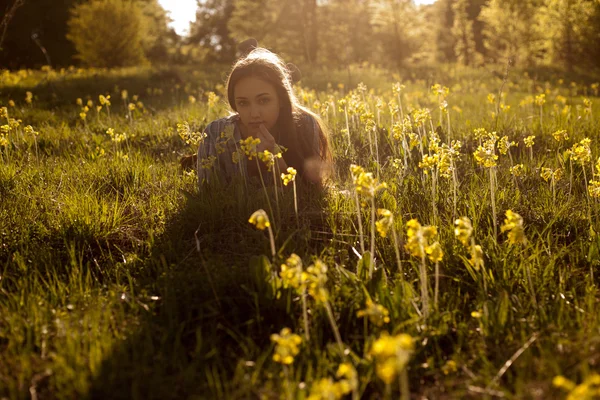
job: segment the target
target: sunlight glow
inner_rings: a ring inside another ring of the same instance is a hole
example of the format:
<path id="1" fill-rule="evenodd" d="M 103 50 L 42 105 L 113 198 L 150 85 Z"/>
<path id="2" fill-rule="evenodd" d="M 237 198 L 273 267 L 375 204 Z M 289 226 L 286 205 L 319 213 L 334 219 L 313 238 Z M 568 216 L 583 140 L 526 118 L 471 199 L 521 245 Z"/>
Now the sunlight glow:
<path id="1" fill-rule="evenodd" d="M 169 16 L 173 20 L 169 25 L 181 36 L 186 36 L 189 32 L 189 26 L 190 22 L 195 21 L 196 16 L 197 2 L 196 0 L 159 0 L 160 5 L 169 12 Z M 420 5 L 432 4 L 437 0 L 414 0 L 415 4 Z"/>
<path id="2" fill-rule="evenodd" d="M 189 26 L 190 22 L 195 21 L 196 16 L 197 4 L 197 0 L 159 0 L 160 5 L 169 12 L 169 17 L 173 20 L 170 24 L 170 27 L 174 28 L 177 33 L 181 36 L 187 35 L 189 32 Z"/>

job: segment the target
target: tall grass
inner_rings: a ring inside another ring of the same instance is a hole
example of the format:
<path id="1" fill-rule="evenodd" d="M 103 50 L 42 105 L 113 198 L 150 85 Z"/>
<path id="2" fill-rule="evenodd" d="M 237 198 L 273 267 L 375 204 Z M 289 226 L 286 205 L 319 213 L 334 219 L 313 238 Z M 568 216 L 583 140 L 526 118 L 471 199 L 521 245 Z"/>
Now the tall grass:
<path id="1" fill-rule="evenodd" d="M 176 70 L 131 69 L 112 71 L 69 70 L 1 73 L 0 106 L 7 106 L 8 125 L 0 151 L 0 398 L 183 398 L 306 397 L 329 388 L 354 398 L 407 398 L 408 393 L 433 398 L 526 397 L 557 398 L 594 375 L 598 341 L 597 272 L 600 249 L 597 198 L 587 189 L 600 149 L 596 136 L 600 103 L 588 81 L 565 85 L 552 78 L 546 84 L 511 70 L 505 81 L 484 70 L 429 70 L 432 80 L 417 72 L 400 76 L 369 67 L 365 72 L 350 68 L 351 75 L 308 71 L 298 97 L 329 121 L 336 176 L 325 191 L 297 180 L 297 190 L 280 192 L 274 252 L 264 234 L 248 225 L 248 215 L 270 203 L 273 193 L 258 182 L 214 182 L 200 193 L 193 173 L 180 170 L 178 158 L 194 151 L 177 136 L 176 125 L 187 121 L 193 131 L 201 131 L 212 118 L 226 113 L 218 72 L 194 73 Z M 314 285 L 327 290 L 327 307 L 281 283 L 280 266 L 294 252 L 309 266 L 320 260 L 327 267 L 326 280 Z M 407 251 L 404 223 L 412 218 L 436 225 L 442 260 L 428 263 Z M 491 169 L 480 165 L 473 155 L 481 144 L 474 131 L 478 128 L 519 143 Z M 288 326 L 306 337 L 288 368 L 275 363 L 270 336 Z M 388 187 L 367 198 L 356 196 L 349 165 L 356 164 L 375 174 Z M 377 207 L 392 212 L 393 240 L 376 237 L 372 226 L 369 252 L 365 247 L 361 221 L 374 222 Z M 510 244 L 506 233 L 496 232 L 508 209 L 522 216 L 526 243 Z M 440 96 L 430 91 L 435 82 L 448 87 L 446 114 L 417 128 L 414 111 L 440 108 Z M 472 222 L 473 236 L 467 251 L 454 235 L 454 219 L 465 216 Z M 112 96 L 110 115 L 91 108 L 84 122 L 77 99 L 98 105 L 100 94 Z M 444 143 L 460 139 L 459 154 L 453 154 L 445 177 L 444 150 L 431 146 L 436 136 Z M 573 162 L 573 154 L 563 151 L 589 137 L 590 160 Z M 477 272 L 469 258 L 475 243 L 482 247 L 484 267 Z M 377 110 L 377 124 L 365 131 L 361 111 Z M 564 176 L 552 175 L 551 185 L 541 176 L 542 168 L 565 168 Z M 142 103 L 133 109 L 119 100 L 123 89 Z M 504 95 L 491 111 L 486 99 L 501 88 Z M 436 175 L 428 178 L 419 166 L 426 156 Z M 569 138 L 559 143 L 550 133 L 565 129 Z M 110 128 L 128 139 L 120 143 L 105 132 Z M 508 170 L 519 163 L 525 167 L 518 179 Z M 385 106 L 393 100 L 401 114 L 394 117 Z M 556 376 L 569 378 L 573 384 L 551 385 Z M 433 291 L 435 307 L 420 307 Z M 526 147 L 524 138 L 535 136 L 534 146 Z M 428 284 L 427 276 L 435 273 L 435 288 Z M 28 124 L 40 135 L 24 133 Z M 399 119 L 404 127 L 392 131 Z M 544 103 L 534 100 L 545 93 Z"/>

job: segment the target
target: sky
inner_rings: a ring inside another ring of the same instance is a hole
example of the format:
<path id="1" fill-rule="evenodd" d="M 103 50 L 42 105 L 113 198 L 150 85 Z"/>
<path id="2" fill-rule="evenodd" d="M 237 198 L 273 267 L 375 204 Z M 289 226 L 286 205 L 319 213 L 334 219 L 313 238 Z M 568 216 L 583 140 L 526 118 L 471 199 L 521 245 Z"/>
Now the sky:
<path id="1" fill-rule="evenodd" d="M 170 16 L 173 21 L 170 26 L 174 28 L 177 33 L 182 36 L 187 34 L 189 30 L 189 23 L 196 20 L 195 19 L 197 4 L 197 0 L 159 0 L 159 2 L 163 8 L 169 12 Z M 437 0 L 414 0 L 418 4 L 431 4 Z"/>

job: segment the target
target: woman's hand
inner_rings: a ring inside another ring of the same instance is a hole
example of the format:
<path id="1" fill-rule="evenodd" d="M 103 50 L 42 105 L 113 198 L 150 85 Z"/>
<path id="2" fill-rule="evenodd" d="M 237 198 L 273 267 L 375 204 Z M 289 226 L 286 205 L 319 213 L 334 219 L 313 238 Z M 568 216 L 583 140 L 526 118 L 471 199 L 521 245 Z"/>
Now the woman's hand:
<path id="1" fill-rule="evenodd" d="M 263 152 L 264 150 L 268 150 L 273 154 L 276 143 L 274 138 L 267 129 L 263 123 L 259 127 L 258 137 L 261 141 L 257 148 L 258 152 Z"/>

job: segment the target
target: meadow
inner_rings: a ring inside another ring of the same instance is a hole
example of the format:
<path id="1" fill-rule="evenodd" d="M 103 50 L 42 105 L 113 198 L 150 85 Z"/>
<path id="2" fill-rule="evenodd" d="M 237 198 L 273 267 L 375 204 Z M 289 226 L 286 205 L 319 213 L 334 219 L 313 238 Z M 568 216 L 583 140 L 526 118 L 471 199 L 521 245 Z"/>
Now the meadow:
<path id="1" fill-rule="evenodd" d="M 424 398 L 591 399 L 600 397 L 600 316 L 597 267 L 600 263 L 600 106 L 598 77 L 549 71 L 523 71 L 505 67 L 470 69 L 442 66 L 395 74 L 365 64 L 338 71 L 307 71 L 297 91 L 302 103 L 320 115 L 329 127 L 334 164 L 325 191 L 286 176 L 285 187 L 278 171 L 261 186 L 215 182 L 199 191 L 195 172 L 181 169 L 179 159 L 193 152 L 208 121 L 227 115 L 222 70 L 132 68 L 117 70 L 85 69 L 2 71 L 0 79 L 0 398 L 187 398 L 279 398 L 292 399 Z"/>

